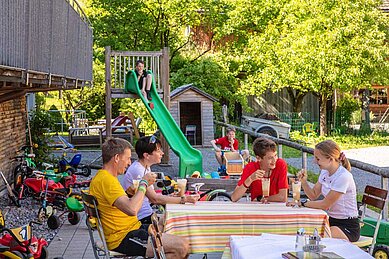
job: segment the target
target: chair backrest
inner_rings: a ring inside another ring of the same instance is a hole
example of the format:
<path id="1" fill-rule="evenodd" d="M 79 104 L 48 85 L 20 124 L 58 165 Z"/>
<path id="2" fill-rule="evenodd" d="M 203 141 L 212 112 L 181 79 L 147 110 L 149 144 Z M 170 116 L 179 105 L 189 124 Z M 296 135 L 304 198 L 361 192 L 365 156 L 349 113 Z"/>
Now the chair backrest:
<path id="1" fill-rule="evenodd" d="M 151 217 L 152 225 L 151 223 L 148 230 L 152 245 L 153 246 L 154 258 L 159 259 L 166 259 L 166 256 L 163 248 L 162 241 L 162 232 L 159 228 L 158 222 L 158 218 L 154 212 Z"/>
<path id="2" fill-rule="evenodd" d="M 362 200 L 363 209 L 362 212 L 361 220 L 362 222 L 365 216 L 366 208 L 367 204 L 368 205 L 372 206 L 378 209 L 377 223 L 375 225 L 364 222 L 364 224 L 367 224 L 372 227 L 375 228 L 371 247 L 369 249 L 369 253 L 372 255 L 376 241 L 380 224 L 380 222 L 382 218 L 382 211 L 385 206 L 385 204 L 388 192 L 387 190 L 382 189 L 367 185 L 365 188 L 364 194 Z"/>
<path id="3" fill-rule="evenodd" d="M 302 128 L 303 130 L 303 134 L 313 133 L 314 131 L 314 127 L 313 129 L 314 125 L 311 123 L 305 123 Z"/>
<path id="4" fill-rule="evenodd" d="M 96 259 L 103 257 L 108 259 L 111 258 L 133 258 L 132 256 L 128 256 L 124 254 L 117 252 L 109 250 L 106 242 L 100 217 L 98 209 L 98 202 L 96 198 L 85 190 L 82 190 L 81 193 L 82 198 L 85 212 L 87 216 L 86 221 L 86 226 L 87 224 L 89 234 L 93 249 L 94 254 Z M 94 230 L 97 230 L 99 236 L 102 243 L 102 246 L 98 244 L 94 238 L 93 233 Z M 137 243 L 146 247 L 146 245 L 140 242 L 135 239 L 131 239 L 132 241 Z M 137 258 L 139 256 L 134 256 Z"/>
<path id="5" fill-rule="evenodd" d="M 109 253 L 101 223 L 98 210 L 98 202 L 96 198 L 92 195 L 91 195 L 84 190 L 81 193 L 82 198 L 85 212 L 87 216 L 86 223 L 92 244 L 93 249 L 95 257 L 97 259 L 103 256 L 106 258 L 110 258 Z M 93 230 L 97 230 L 100 238 L 103 245 L 103 248 L 99 246 L 94 238 L 93 234 Z"/>
<path id="6" fill-rule="evenodd" d="M 185 132 L 187 134 L 192 134 L 190 133 L 194 134 L 196 131 L 196 125 L 186 125 Z"/>

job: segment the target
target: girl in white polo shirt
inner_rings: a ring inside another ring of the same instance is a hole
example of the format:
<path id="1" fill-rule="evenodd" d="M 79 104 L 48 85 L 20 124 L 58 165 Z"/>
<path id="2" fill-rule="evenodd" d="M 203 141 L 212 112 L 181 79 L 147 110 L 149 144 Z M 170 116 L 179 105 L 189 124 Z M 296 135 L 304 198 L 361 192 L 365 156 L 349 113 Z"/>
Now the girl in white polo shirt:
<path id="1" fill-rule="evenodd" d="M 301 180 L 304 191 L 310 200 L 301 200 L 301 206 L 326 210 L 329 216 L 332 237 L 347 240 L 351 242 L 358 241 L 360 234 L 360 228 L 358 218 L 358 213 L 356 195 L 356 186 L 352 174 L 350 173 L 351 167 L 349 161 L 345 157 L 336 143 L 331 140 L 326 140 L 315 145 L 314 155 L 316 164 L 320 167 L 321 171 L 318 181 L 312 188 L 308 185 L 307 178 L 307 173 L 302 169 L 297 176 Z M 316 200 L 321 195 L 325 197 L 321 200 Z"/>

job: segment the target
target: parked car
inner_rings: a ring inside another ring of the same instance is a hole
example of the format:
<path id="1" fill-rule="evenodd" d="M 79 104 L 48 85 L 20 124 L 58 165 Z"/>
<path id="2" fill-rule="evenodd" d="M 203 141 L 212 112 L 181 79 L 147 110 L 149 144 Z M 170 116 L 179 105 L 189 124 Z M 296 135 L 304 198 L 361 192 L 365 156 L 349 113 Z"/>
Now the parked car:
<path id="1" fill-rule="evenodd" d="M 291 125 L 277 120 L 270 120 L 243 115 L 242 117 L 241 126 L 242 127 L 255 132 L 258 133 L 267 134 L 273 137 L 280 138 L 284 138 L 288 140 L 291 127 Z"/>

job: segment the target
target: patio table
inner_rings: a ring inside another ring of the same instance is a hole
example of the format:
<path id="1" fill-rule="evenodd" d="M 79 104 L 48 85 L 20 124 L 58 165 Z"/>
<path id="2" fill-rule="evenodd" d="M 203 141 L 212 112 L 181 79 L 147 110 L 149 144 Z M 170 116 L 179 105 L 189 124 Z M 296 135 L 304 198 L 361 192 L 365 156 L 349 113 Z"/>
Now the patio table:
<path id="1" fill-rule="evenodd" d="M 295 235 L 291 236 L 285 235 L 277 235 L 264 233 L 260 236 L 230 236 L 231 258 L 234 259 L 260 259 L 258 258 L 275 259 L 282 258 L 282 254 L 285 253 L 294 251 L 296 238 Z M 350 259 L 373 258 L 373 257 L 355 245 L 345 240 L 330 238 L 323 238 L 319 244 L 326 246 L 325 247 L 322 252 L 333 252 L 342 257 Z M 259 250 L 261 254 L 257 254 Z"/>
<path id="2" fill-rule="evenodd" d="M 165 233 L 188 237 L 191 249 L 191 253 L 223 252 L 229 241 L 230 235 L 258 235 L 262 233 L 268 233 L 288 235 L 294 235 L 299 228 L 305 228 L 307 234 L 312 234 L 316 227 L 322 237 L 331 237 L 327 213 L 321 210 L 306 208 L 305 207 L 299 208 L 288 207 L 283 203 L 272 203 L 268 204 L 254 203 L 204 202 L 198 202 L 195 204 L 166 204 Z"/>

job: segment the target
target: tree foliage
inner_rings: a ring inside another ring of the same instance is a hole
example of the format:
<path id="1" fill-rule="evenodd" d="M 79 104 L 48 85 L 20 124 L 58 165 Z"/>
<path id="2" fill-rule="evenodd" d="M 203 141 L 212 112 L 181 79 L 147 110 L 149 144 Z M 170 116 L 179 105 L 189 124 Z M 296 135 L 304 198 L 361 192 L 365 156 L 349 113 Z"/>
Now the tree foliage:
<path id="1" fill-rule="evenodd" d="M 228 106 L 230 114 L 232 114 L 235 108 L 235 103 L 246 103 L 244 98 L 240 98 L 236 93 L 238 81 L 234 74 L 230 70 L 227 62 L 222 60 L 221 57 L 214 55 L 213 57 L 207 56 L 193 62 L 189 62 L 179 70 L 171 74 L 171 79 L 170 81 L 172 89 L 174 89 L 180 86 L 193 83 L 194 86 L 215 97 L 218 101 L 214 103 L 215 116 L 218 118 L 221 111 L 221 105 L 225 104 Z"/>
<path id="2" fill-rule="evenodd" d="M 387 36 L 388 21 L 378 9 L 379 1 L 361 0 L 351 2 L 345 0 L 337 1 L 317 0 L 313 1 L 291 0 L 281 2 L 273 7 L 271 13 L 275 15 L 268 20 L 266 26 L 259 24 L 253 29 L 254 33 L 249 36 L 248 45 L 244 52 L 247 57 L 246 61 L 247 65 L 248 77 L 240 89 L 242 94 L 259 95 L 269 88 L 273 91 L 286 87 L 291 87 L 296 90 L 304 93 L 311 92 L 319 96 L 321 103 L 321 133 L 324 134 L 326 129 L 326 100 L 332 96 L 335 89 L 346 91 L 359 88 L 370 87 L 372 82 L 381 83 L 388 83 L 389 65 L 388 61 L 389 51 L 386 40 Z M 246 13 L 241 12 L 241 17 L 246 16 Z"/>
<path id="3" fill-rule="evenodd" d="M 326 105 L 336 89 L 345 92 L 355 89 L 370 87 L 372 83 L 379 84 L 387 84 L 389 71 L 388 58 L 388 20 L 377 8 L 382 2 L 377 0 L 332 1 L 324 0 L 216 0 L 212 1 L 198 0 L 84 0 L 87 14 L 93 24 L 96 58 L 103 62 L 103 48 L 108 45 L 117 50 L 159 50 L 164 47 L 169 47 L 171 55 L 171 84 L 173 88 L 184 84 L 191 83 L 219 99 L 221 104 L 227 102 L 232 109 L 235 102 L 241 102 L 248 95 L 260 95 L 266 90 L 278 91 L 286 87 L 296 112 L 300 111 L 304 97 L 309 91 L 318 96 L 321 106 L 321 134 L 326 132 Z M 92 103 L 79 105 L 91 110 L 96 117 L 104 115 L 104 110 L 97 107 L 104 104 L 103 80 L 94 78 L 98 93 L 87 97 Z M 118 107 L 135 109 L 140 115 L 143 109 L 129 102 L 115 102 Z M 95 77 L 104 76 L 102 65 L 95 61 Z M 69 96 L 68 100 L 75 105 L 79 97 Z M 239 72 L 245 72 L 246 78 L 237 79 Z M 189 35 L 187 28 L 191 28 Z"/>

